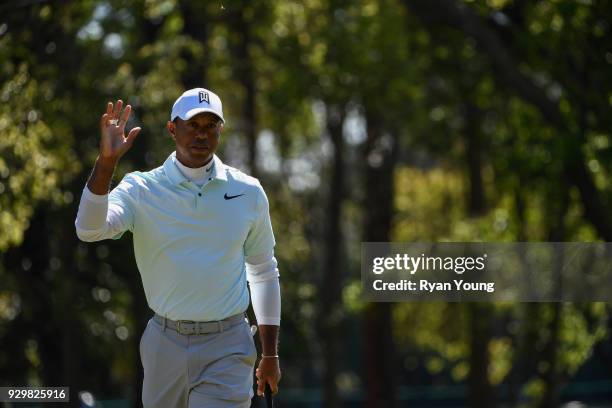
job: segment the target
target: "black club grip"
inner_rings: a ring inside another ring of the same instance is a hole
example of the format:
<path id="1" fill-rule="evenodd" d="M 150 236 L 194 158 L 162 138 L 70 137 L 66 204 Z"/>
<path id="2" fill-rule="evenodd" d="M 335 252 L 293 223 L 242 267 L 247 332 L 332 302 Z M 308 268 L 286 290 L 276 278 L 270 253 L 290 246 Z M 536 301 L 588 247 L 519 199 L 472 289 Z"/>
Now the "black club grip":
<path id="1" fill-rule="evenodd" d="M 265 397 L 267 408 L 273 408 L 274 406 L 272 395 L 272 392 L 270 387 L 269 384 L 266 383 L 264 395 L 265 395 Z"/>

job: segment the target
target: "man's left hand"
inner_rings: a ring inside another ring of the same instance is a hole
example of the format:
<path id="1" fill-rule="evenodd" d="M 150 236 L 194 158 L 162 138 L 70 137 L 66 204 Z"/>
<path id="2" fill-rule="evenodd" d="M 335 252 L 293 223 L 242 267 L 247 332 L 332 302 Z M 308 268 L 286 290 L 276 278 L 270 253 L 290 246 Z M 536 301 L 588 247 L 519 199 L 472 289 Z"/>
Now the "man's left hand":
<path id="1" fill-rule="evenodd" d="M 260 361 L 256 373 L 258 388 L 256 393 L 260 396 L 264 395 L 265 385 L 269 384 L 273 395 L 278 394 L 278 383 L 281 378 L 281 373 L 279 365 L 279 359 L 276 357 L 263 357 Z"/>

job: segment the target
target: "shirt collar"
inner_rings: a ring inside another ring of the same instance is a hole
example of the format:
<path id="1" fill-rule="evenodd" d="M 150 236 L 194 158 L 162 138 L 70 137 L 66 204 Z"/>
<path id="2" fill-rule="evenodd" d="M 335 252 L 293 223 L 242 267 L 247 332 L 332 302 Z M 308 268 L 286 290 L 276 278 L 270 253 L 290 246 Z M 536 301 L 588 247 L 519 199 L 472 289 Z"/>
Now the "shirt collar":
<path id="1" fill-rule="evenodd" d="M 176 156 L 176 152 L 174 150 L 168 157 L 164 163 L 163 166 L 165 173 L 168 178 L 173 184 L 180 185 L 189 181 L 180 171 L 173 161 Z M 216 154 L 215 154 L 212 161 L 206 165 L 208 170 L 212 164 L 211 178 L 223 181 L 227 181 L 226 169 L 224 163 L 220 160 Z"/>
<path id="2" fill-rule="evenodd" d="M 213 159 L 214 165 L 212 169 L 212 172 L 211 177 L 222 181 L 227 181 L 226 167 L 222 161 L 221 161 L 217 155 L 213 155 Z"/>

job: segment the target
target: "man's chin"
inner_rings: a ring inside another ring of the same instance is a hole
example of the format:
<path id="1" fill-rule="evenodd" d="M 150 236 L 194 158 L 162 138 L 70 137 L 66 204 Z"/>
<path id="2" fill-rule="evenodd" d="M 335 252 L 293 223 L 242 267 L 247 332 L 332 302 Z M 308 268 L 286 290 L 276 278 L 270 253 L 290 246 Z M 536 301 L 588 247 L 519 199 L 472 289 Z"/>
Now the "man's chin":
<path id="1" fill-rule="evenodd" d="M 177 159 L 186 166 L 194 168 L 201 167 L 207 163 L 212 159 L 213 153 L 208 149 L 199 149 L 189 148 L 185 154 L 180 155 Z"/>
<path id="2" fill-rule="evenodd" d="M 194 154 L 203 155 L 209 155 L 210 153 L 210 149 L 207 147 L 191 147 L 190 149 Z"/>

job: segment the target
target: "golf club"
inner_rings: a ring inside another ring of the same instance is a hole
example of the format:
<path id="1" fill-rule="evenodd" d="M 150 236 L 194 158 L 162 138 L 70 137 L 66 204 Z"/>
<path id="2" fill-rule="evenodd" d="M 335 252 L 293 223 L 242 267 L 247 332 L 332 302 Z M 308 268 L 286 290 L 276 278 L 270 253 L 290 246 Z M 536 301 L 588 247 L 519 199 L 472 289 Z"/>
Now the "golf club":
<path id="1" fill-rule="evenodd" d="M 269 408 L 273 408 L 274 406 L 273 401 L 271 388 L 270 388 L 269 384 L 266 384 L 264 394 L 266 402 L 267 407 Z"/>

